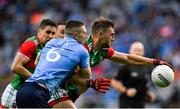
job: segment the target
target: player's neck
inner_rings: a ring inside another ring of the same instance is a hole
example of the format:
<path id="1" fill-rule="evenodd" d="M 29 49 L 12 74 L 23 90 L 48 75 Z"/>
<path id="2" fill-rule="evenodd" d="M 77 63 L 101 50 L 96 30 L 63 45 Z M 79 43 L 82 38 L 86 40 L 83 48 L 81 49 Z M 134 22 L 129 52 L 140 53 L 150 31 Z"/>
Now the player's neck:
<path id="1" fill-rule="evenodd" d="M 42 39 L 38 34 L 36 37 L 38 41 L 40 46 L 43 48 L 44 45 L 42 43 Z"/>
<path id="2" fill-rule="evenodd" d="M 100 46 L 98 38 L 97 38 L 92 35 L 91 39 L 92 37 L 92 43 L 93 47 L 92 47 L 95 52 L 100 48 Z"/>

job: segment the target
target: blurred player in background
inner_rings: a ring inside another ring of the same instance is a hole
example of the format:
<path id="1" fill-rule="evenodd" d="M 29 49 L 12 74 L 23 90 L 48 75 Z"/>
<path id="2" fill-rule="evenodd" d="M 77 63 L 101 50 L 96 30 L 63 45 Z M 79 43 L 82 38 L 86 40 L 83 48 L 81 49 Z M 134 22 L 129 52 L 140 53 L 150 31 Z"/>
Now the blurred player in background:
<path id="1" fill-rule="evenodd" d="M 125 66 L 121 66 L 121 67 L 117 73 L 116 77 L 113 79 L 112 79 L 111 83 L 112 87 L 116 89 L 117 91 L 121 93 L 120 97 L 119 98 L 119 107 L 122 108 L 143 108 L 145 107 L 145 103 L 148 97 L 149 102 L 150 101 L 154 101 L 155 99 L 155 94 L 149 91 L 148 90 L 148 82 L 150 75 L 151 70 L 146 67 L 133 66 L 123 65 Z M 144 45 L 140 42 L 134 42 L 131 46 L 129 52 L 131 54 L 135 54 L 140 56 L 144 56 Z"/>
<path id="2" fill-rule="evenodd" d="M 31 77 L 31 76 L 35 69 L 35 65 L 34 62 L 36 58 L 37 55 L 40 51 L 50 39 L 56 32 L 56 24 L 52 21 L 49 19 L 44 19 L 40 24 L 37 35 L 35 35 L 29 38 L 20 46 L 19 50 L 16 55 L 12 64 L 11 69 L 11 70 L 15 75 L 12 81 L 9 83 L 4 92 L 1 99 L 1 102 L 3 106 L 9 108 L 16 107 L 16 95 L 17 91 L 27 78 Z"/>
<path id="3" fill-rule="evenodd" d="M 91 71 L 89 63 L 89 55 L 87 51 L 83 46 L 82 44 L 84 44 L 86 37 L 86 29 L 83 22 L 71 20 L 66 23 L 65 29 L 66 35 L 64 39 L 58 38 L 51 39 L 46 45 L 43 49 L 41 53 L 40 59 L 34 73 L 30 78 L 26 80 L 25 84 L 18 90 L 16 99 L 18 108 L 37 108 L 41 107 L 45 108 L 49 108 L 48 101 L 50 98 L 50 96 L 53 92 L 56 89 L 60 86 L 61 87 L 64 82 L 74 73 L 73 70 L 75 70 L 76 66 L 79 65 L 80 69 L 79 75 L 78 75 L 74 76 L 74 78 L 70 78 L 72 82 L 83 87 L 91 87 L 98 91 L 104 91 L 109 90 L 108 86 L 110 85 L 110 80 L 108 79 L 102 78 L 98 78 L 94 80 L 90 79 L 91 77 Z M 80 75 L 85 75 L 83 76 L 87 78 L 82 78 Z M 77 76 L 78 80 L 76 81 L 75 82 Z M 70 102 L 73 104 L 71 100 Z M 72 107 L 76 108 L 75 106 Z"/>
<path id="4" fill-rule="evenodd" d="M 107 18 L 103 17 L 99 17 L 93 22 L 92 27 L 92 34 L 87 38 L 84 47 L 88 50 L 90 57 L 90 66 L 92 67 L 98 64 L 104 59 L 109 59 L 115 62 L 120 63 L 131 65 L 147 66 L 151 66 L 155 65 L 156 66 L 161 64 L 165 64 L 170 66 L 169 64 L 165 62 L 158 59 L 152 59 L 140 56 L 133 54 L 128 54 L 116 51 L 112 48 L 111 47 L 112 42 L 113 42 L 115 37 L 114 24 L 112 21 Z M 78 89 L 82 89 L 81 91 L 77 89 L 80 86 L 76 86 L 71 83 L 70 82 L 67 86 L 66 84 L 66 89 L 69 94 L 69 99 L 70 99 L 74 102 L 80 95 L 83 91 L 83 89 L 82 87 Z M 63 97 L 62 96 L 60 97 L 56 97 L 56 99 L 52 100 L 53 102 L 53 107 L 63 107 L 63 106 L 65 102 L 67 106 L 68 104 L 68 102 L 65 101 L 68 99 L 63 99 Z M 61 94 L 63 93 L 59 92 L 59 95 L 63 95 Z M 70 104 L 69 102 L 69 108 L 70 106 L 71 108 Z"/>

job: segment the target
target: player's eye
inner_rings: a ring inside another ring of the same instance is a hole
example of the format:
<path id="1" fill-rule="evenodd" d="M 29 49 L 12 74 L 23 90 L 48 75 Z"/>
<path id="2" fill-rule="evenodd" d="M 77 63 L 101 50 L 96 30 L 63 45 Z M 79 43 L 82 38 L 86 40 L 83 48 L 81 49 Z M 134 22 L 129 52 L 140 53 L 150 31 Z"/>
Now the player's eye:
<path id="1" fill-rule="evenodd" d="M 54 35 L 56 33 L 51 31 L 46 31 L 47 34 L 51 34 Z"/>
<path id="2" fill-rule="evenodd" d="M 65 34 L 65 31 L 63 30 L 59 33 L 64 34 Z"/>
<path id="3" fill-rule="evenodd" d="M 52 35 L 56 34 L 54 33 L 56 32 L 52 32 Z"/>
<path id="4" fill-rule="evenodd" d="M 51 31 L 46 31 L 47 34 L 51 34 Z"/>
<path id="5" fill-rule="evenodd" d="M 115 33 L 111 33 L 111 36 L 115 36 Z"/>

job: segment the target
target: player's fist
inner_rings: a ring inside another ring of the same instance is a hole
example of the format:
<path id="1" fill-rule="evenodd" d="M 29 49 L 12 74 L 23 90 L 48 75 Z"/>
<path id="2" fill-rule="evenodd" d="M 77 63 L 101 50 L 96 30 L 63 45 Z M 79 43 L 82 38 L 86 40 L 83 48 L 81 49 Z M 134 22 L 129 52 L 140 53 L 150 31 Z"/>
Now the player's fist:
<path id="1" fill-rule="evenodd" d="M 134 97 L 136 95 L 137 91 L 135 88 L 129 88 L 128 90 L 127 88 L 126 95 L 129 97 Z"/>
<path id="2" fill-rule="evenodd" d="M 168 63 L 164 61 L 158 59 L 154 59 L 153 62 L 153 63 L 155 66 L 162 65 L 166 65 L 169 66 L 174 72 L 174 68 Z"/>
<path id="3" fill-rule="evenodd" d="M 86 81 L 87 86 L 93 88 L 93 89 L 99 91 L 97 92 L 105 93 L 108 89 L 109 91 L 109 88 L 111 80 L 110 79 L 102 78 L 97 78 L 94 80 L 91 79 Z"/>
<path id="4" fill-rule="evenodd" d="M 147 92 L 147 100 L 151 102 L 155 101 L 156 97 L 155 93 L 151 92 Z"/>

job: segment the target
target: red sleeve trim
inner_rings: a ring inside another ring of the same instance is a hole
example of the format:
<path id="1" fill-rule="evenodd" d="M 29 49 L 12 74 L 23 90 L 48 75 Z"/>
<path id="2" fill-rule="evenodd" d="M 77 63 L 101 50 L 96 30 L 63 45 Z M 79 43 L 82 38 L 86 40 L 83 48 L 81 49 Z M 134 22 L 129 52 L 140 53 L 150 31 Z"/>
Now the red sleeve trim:
<path id="1" fill-rule="evenodd" d="M 108 57 L 110 58 L 114 55 L 115 51 L 113 48 L 108 48 Z"/>
<path id="2" fill-rule="evenodd" d="M 84 46 L 89 53 L 89 49 L 88 45 L 84 44 Z"/>
<path id="3" fill-rule="evenodd" d="M 30 59 L 34 52 L 35 52 L 36 46 L 35 42 L 33 41 L 26 41 L 20 46 L 19 51 L 21 53 Z"/>

